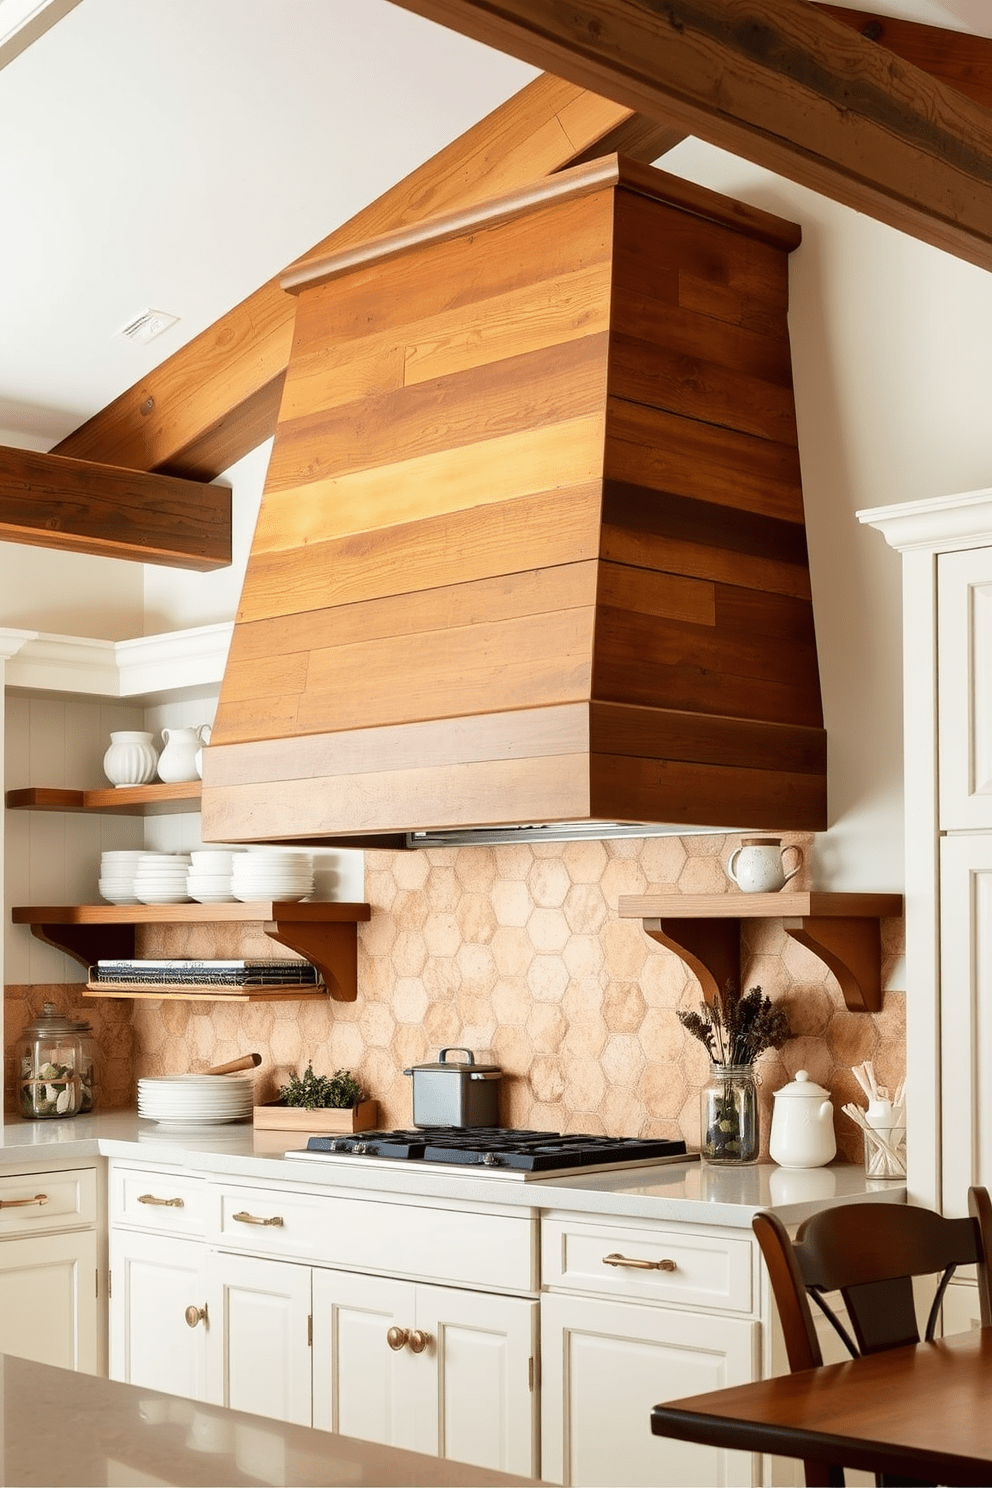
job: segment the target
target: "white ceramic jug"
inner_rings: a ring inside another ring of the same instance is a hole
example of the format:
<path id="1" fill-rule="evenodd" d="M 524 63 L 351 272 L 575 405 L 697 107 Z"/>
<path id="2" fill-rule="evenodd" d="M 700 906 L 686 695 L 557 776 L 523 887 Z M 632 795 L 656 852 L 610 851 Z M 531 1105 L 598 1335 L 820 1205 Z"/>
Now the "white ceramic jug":
<path id="1" fill-rule="evenodd" d="M 164 728 L 161 733 L 164 747 L 158 761 L 158 776 L 164 783 L 178 783 L 197 780 L 196 755 L 201 745 L 201 729 L 206 726 L 182 728 Z"/>
<path id="2" fill-rule="evenodd" d="M 768 1152 L 774 1161 L 785 1168 L 814 1168 L 829 1163 L 837 1153 L 833 1117 L 833 1107 L 827 1090 L 810 1079 L 808 1071 L 799 1069 L 794 1080 L 774 1093 L 774 1103 Z"/>
<path id="3" fill-rule="evenodd" d="M 780 837 L 744 837 L 740 846 L 731 856 L 727 869 L 728 876 L 744 893 L 778 892 L 798 873 L 803 864 L 804 856 L 800 847 L 792 846 L 782 849 Z M 796 854 L 796 865 L 787 873 L 784 862 L 785 855 L 790 852 Z"/>
<path id="4" fill-rule="evenodd" d="M 198 729 L 201 743 L 201 747 L 197 749 L 194 759 L 195 768 L 197 776 L 202 779 L 203 771 L 203 746 L 209 745 L 211 734 L 211 729 L 209 725 L 205 724 Z"/>

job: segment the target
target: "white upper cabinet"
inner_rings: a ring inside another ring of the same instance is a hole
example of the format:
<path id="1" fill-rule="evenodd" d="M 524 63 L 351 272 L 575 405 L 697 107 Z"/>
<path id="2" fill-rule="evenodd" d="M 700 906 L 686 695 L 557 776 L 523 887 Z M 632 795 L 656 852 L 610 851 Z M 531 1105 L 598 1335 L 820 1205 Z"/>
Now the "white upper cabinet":
<path id="1" fill-rule="evenodd" d="M 939 823 L 942 831 L 992 829 L 992 548 L 940 554 L 937 560 Z"/>

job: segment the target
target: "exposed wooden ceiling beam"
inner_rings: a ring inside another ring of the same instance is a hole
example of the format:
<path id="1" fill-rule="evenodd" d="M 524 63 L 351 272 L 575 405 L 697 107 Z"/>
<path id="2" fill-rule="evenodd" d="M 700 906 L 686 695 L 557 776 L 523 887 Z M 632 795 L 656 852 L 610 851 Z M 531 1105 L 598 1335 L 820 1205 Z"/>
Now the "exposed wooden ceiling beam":
<path id="1" fill-rule="evenodd" d="M 992 113 L 803 0 L 570 0 L 566 6 L 558 0 L 392 0 L 396 4 L 611 97 L 646 116 L 672 121 L 698 136 L 984 268 L 992 268 Z"/>
<path id="2" fill-rule="evenodd" d="M 55 453 L 202 479 L 214 478 L 274 432 L 283 380 L 289 357 L 296 303 L 273 278 L 60 443 Z M 685 135 L 668 123 L 634 118 L 631 110 L 554 77 L 542 75 L 310 250 L 307 257 L 337 250 L 435 213 L 460 207 L 503 193 L 594 155 L 620 150 L 648 164 Z"/>
<path id="3" fill-rule="evenodd" d="M 122 469 L 114 466 L 0 446 L 0 540 L 201 571 L 214 570 L 231 563 L 231 490 L 226 487 Z"/>
<path id="4" fill-rule="evenodd" d="M 820 3 L 816 7 L 924 71 L 970 97 L 985 107 L 992 107 L 992 38 L 974 35 L 876 14 L 868 10 L 850 9 Z"/>

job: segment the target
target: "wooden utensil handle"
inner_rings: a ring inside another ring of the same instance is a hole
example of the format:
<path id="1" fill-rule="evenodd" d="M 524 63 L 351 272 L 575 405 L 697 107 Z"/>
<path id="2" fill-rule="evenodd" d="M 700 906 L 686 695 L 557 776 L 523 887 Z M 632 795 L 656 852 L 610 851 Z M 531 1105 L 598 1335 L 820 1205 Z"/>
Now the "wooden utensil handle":
<path id="1" fill-rule="evenodd" d="M 254 1068 L 260 1065 L 262 1056 L 258 1053 L 252 1053 L 208 1069 L 205 1073 L 211 1075 L 220 1075 Z"/>

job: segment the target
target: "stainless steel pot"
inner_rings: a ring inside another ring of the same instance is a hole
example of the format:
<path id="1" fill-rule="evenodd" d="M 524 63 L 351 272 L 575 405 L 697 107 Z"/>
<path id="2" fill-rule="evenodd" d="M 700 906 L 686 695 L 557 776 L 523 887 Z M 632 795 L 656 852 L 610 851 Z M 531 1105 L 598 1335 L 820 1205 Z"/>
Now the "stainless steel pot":
<path id="1" fill-rule="evenodd" d="M 473 1127 L 498 1125 L 498 1084 L 502 1071 L 500 1066 L 476 1064 L 472 1051 L 457 1046 L 440 1049 L 437 1063 L 420 1065 L 404 1070 L 405 1075 L 412 1077 L 413 1109 L 413 1122 L 416 1127 L 444 1126 Z M 465 1061 L 448 1062 L 447 1056 L 452 1053 L 464 1054 Z"/>

